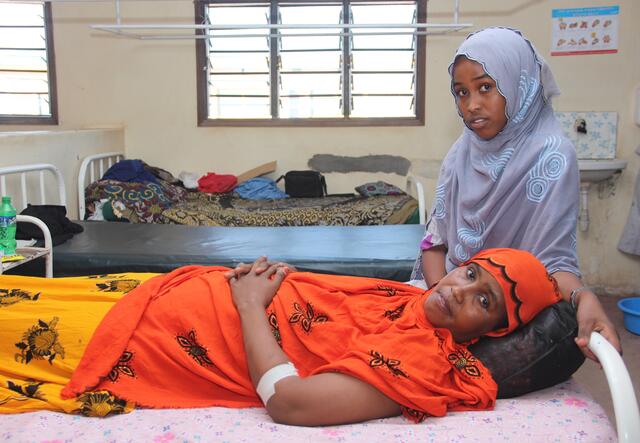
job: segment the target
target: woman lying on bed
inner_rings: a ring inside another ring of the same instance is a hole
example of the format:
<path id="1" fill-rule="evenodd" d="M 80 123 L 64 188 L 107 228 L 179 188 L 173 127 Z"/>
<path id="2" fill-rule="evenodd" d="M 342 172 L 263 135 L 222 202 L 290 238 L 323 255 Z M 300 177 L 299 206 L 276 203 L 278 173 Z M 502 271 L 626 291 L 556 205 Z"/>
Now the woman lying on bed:
<path id="1" fill-rule="evenodd" d="M 258 259 L 248 272 L 230 273 L 227 268 L 188 266 L 163 275 L 131 274 L 52 279 L 0 276 L 0 412 L 11 413 L 44 409 L 97 416 L 130 411 L 133 407 L 174 408 L 222 406 L 239 408 L 265 406 L 269 414 L 277 422 L 299 425 L 323 425 L 349 423 L 402 414 L 418 422 L 427 415 L 443 416 L 449 410 L 489 409 L 494 405 L 497 387 L 486 368 L 469 353 L 465 345 L 481 335 L 504 335 L 533 318 L 540 310 L 559 300 L 556 286 L 541 263 L 526 251 L 494 249 L 481 252 L 460 268 L 455 269 L 427 292 L 401 283 L 368 278 L 289 272 L 279 265 L 265 267 L 266 259 Z"/>

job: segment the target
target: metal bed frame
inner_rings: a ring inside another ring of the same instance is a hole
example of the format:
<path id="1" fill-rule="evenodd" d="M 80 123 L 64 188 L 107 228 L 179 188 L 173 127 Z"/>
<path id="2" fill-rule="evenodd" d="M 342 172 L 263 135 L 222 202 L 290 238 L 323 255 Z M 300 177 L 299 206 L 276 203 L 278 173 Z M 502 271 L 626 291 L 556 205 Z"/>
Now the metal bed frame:
<path id="1" fill-rule="evenodd" d="M 49 171 L 54 177 L 57 185 L 58 197 L 58 203 L 63 206 L 66 206 L 66 194 L 62 175 L 58 168 L 53 165 L 41 163 L 43 164 L 31 164 L 15 166 L 0 167 L 0 195 L 9 195 L 7 183 L 7 176 L 19 174 L 20 182 L 20 186 L 21 206 L 14 199 L 14 205 L 18 212 L 26 207 L 30 203 L 27 182 L 27 175 L 37 174 L 39 178 L 39 204 L 46 204 L 45 183 L 45 171 Z M 21 248 L 17 251 L 26 258 L 16 262 L 3 263 L 0 267 L 0 272 L 14 268 L 44 255 L 45 259 L 45 274 L 47 278 L 53 277 L 53 251 L 51 234 L 49 229 L 46 224 L 36 217 L 18 214 L 16 217 L 16 222 L 25 222 L 34 224 L 42 230 L 45 244 L 43 248 L 29 247 Z"/>

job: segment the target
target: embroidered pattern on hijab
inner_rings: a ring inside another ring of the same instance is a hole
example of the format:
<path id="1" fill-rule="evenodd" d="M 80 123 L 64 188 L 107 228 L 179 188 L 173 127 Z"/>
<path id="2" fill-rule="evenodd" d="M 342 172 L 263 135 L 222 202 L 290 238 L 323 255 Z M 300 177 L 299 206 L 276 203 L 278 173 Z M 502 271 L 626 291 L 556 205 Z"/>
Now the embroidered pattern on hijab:
<path id="1" fill-rule="evenodd" d="M 488 28 L 472 34 L 462 43 L 449 67 L 452 94 L 456 97 L 453 87 L 454 63 L 460 55 L 480 64 L 495 81 L 499 92 L 505 97 L 507 124 L 494 138 L 485 141 L 466 126 L 443 161 L 435 194 L 431 223 L 435 223 L 435 230 L 447 247 L 446 267 L 448 272 L 483 248 L 503 246 L 528 250 L 541 260 L 549 272 L 566 271 L 579 275 L 575 242 L 578 207 L 578 170 L 575 149 L 555 119 L 550 101 L 559 91 L 549 67 L 533 46 L 519 31 L 507 28 Z"/>

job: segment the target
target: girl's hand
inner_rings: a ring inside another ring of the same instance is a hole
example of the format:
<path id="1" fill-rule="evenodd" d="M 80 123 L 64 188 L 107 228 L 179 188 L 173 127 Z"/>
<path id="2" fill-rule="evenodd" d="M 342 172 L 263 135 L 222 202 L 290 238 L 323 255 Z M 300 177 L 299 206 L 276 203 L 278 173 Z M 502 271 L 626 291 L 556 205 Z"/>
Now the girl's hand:
<path id="1" fill-rule="evenodd" d="M 603 335 L 621 355 L 622 353 L 621 344 L 616 330 L 614 326 L 607 316 L 596 296 L 590 291 L 583 291 L 578 298 L 577 311 L 576 316 L 578 323 L 578 335 L 575 340 L 576 343 L 586 357 L 598 362 L 597 357 L 589 350 L 588 345 L 592 331 L 596 331 Z"/>
<path id="2" fill-rule="evenodd" d="M 269 265 L 265 256 L 256 260 L 248 271 L 239 277 L 234 275 L 229 280 L 232 293 L 232 297 L 238 311 L 241 312 L 246 309 L 258 307 L 263 310 L 269 305 L 285 277 L 289 272 L 287 267 L 283 266 L 279 263 Z"/>
<path id="3" fill-rule="evenodd" d="M 233 277 L 239 278 L 243 275 L 245 275 L 251 271 L 255 262 L 252 264 L 239 263 L 235 268 L 228 271 L 224 273 L 225 278 L 229 280 Z M 270 262 L 266 260 L 266 257 L 261 257 L 257 260 L 265 259 L 260 266 L 255 269 L 256 273 L 259 275 L 267 270 L 270 266 L 275 265 L 278 267 L 285 267 L 289 269 L 289 272 L 297 272 L 297 269 L 295 267 L 284 262 Z"/>

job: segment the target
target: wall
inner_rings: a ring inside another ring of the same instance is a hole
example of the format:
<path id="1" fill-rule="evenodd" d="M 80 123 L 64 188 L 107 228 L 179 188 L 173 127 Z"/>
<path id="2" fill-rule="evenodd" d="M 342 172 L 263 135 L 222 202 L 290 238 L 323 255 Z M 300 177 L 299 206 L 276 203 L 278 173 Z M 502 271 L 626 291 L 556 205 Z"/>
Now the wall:
<path id="1" fill-rule="evenodd" d="M 461 123 L 454 108 L 446 69 L 453 53 L 467 32 L 429 37 L 427 47 L 426 125 L 422 127 L 328 128 L 198 128 L 196 120 L 195 50 L 193 41 L 159 41 L 151 42 L 123 39 L 87 29 L 90 23 L 111 23 L 115 20 L 113 4 L 53 3 L 55 45 L 58 74 L 60 126 L 65 129 L 87 128 L 96 125 L 124 126 L 127 155 L 167 169 L 177 175 L 180 171 L 238 173 L 271 160 L 278 160 L 277 176 L 288 170 L 306 168 L 308 160 L 317 153 L 356 156 L 389 154 L 410 158 L 413 172 L 422 175 L 428 198 L 432 196 L 439 163 L 461 130 Z M 640 292 L 640 258 L 625 255 L 616 249 L 631 201 L 634 180 L 640 166 L 640 158 L 632 153 L 640 139 L 640 130 L 632 121 L 632 91 L 640 80 L 640 35 L 635 26 L 640 20 L 640 4 L 634 0 L 604 1 L 487 0 L 461 2 L 461 21 L 474 23 L 474 29 L 492 25 L 508 25 L 521 29 L 547 58 L 564 93 L 554 103 L 559 111 L 615 111 L 619 112 L 618 157 L 629 161 L 629 166 L 620 179 L 614 197 L 599 200 L 593 190 L 590 199 L 592 222 L 589 233 L 579 233 L 579 253 L 588 284 L 616 293 Z M 566 57 L 549 57 L 551 8 L 621 5 L 619 53 L 615 54 Z M 122 2 L 121 9 L 125 22 L 172 22 L 193 23 L 193 4 L 189 1 Z M 327 176 L 329 192 L 347 192 L 357 185 L 375 177 L 402 186 L 403 178 L 395 174 L 333 173 Z M 429 2 L 430 22 L 451 21 L 450 0 L 433 0 Z"/>
<path id="2" fill-rule="evenodd" d="M 33 163 L 47 163 L 55 165 L 60 171 L 65 180 L 65 185 L 67 208 L 67 216 L 71 219 L 77 219 L 78 197 L 76 181 L 81 161 L 84 157 L 102 152 L 121 151 L 124 147 L 124 131 L 120 128 L 107 129 L 44 131 L 0 132 L 0 166 L 9 166 Z M 22 209 L 20 196 L 19 174 L 7 177 L 7 194 L 14 196 L 13 202 L 18 212 Z M 45 178 L 45 202 L 58 205 L 59 201 L 57 186 L 52 174 L 46 173 Z M 41 204 L 37 179 L 28 174 L 27 187 L 27 195 L 30 203 Z"/>

